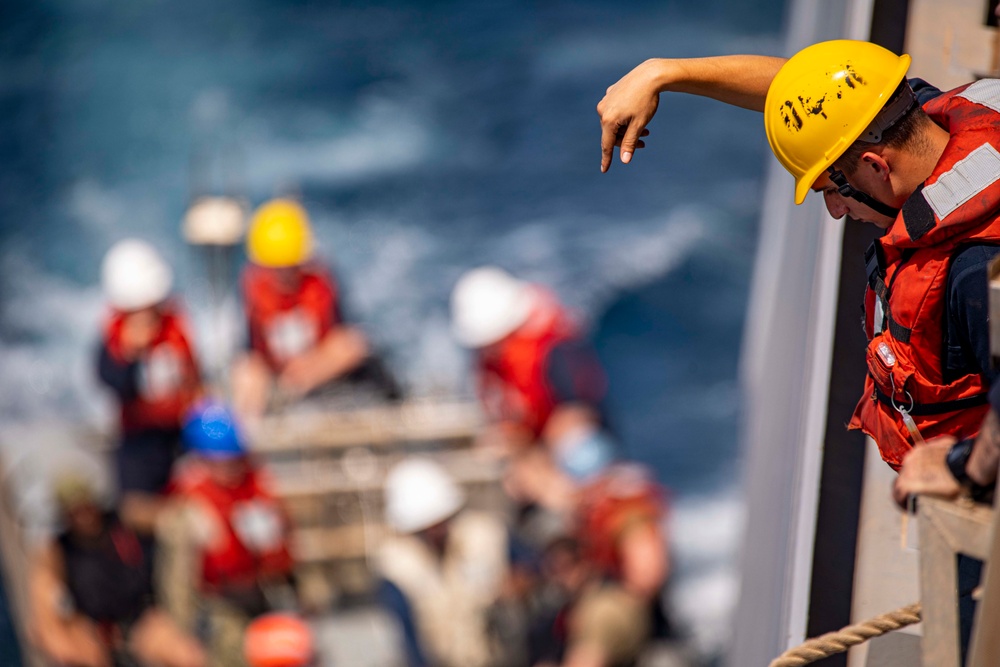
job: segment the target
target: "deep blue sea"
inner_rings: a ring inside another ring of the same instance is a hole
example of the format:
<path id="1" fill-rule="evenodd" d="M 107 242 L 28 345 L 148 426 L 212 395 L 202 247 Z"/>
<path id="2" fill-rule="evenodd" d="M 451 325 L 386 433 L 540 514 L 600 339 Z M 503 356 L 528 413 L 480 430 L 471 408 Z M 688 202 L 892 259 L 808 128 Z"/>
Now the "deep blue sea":
<path id="1" fill-rule="evenodd" d="M 630 456 L 651 463 L 672 492 L 676 509 L 673 529 L 679 564 L 678 602 L 709 643 L 717 642 L 734 589 L 733 552 L 740 526 L 737 363 L 756 238 L 763 168 L 769 158 L 758 114 L 680 95 L 664 96 L 647 145 L 630 164 L 601 175 L 596 106 L 606 87 L 643 59 L 747 52 L 779 54 L 783 6 L 780 0 L 348 3 L 262 0 L 38 0 L 0 4 L 0 419 L 99 419 L 109 406 L 94 389 L 90 357 L 102 311 L 98 274 L 100 257 L 113 241 L 133 234 L 156 242 L 177 269 L 179 289 L 196 321 L 204 354 L 226 340 L 209 315 L 205 267 L 179 236 L 180 221 L 192 195 L 233 193 L 255 204 L 276 194 L 299 194 L 313 215 L 320 246 L 349 291 L 347 303 L 415 393 L 468 392 L 466 357 L 448 335 L 447 296 L 462 270 L 492 262 L 552 287 L 589 323 L 611 378 L 611 416 Z"/>

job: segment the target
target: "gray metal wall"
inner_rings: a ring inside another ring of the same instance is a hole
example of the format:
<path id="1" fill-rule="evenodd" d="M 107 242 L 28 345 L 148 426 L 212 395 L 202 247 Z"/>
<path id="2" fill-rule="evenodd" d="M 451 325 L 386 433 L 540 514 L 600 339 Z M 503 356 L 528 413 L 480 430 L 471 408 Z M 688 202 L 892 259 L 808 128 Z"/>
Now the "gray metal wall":
<path id="1" fill-rule="evenodd" d="M 811 195 L 801 207 L 792 202 L 792 178 L 771 159 L 748 321 L 744 339 L 741 374 L 744 397 L 742 432 L 745 456 L 744 488 L 748 506 L 742 561 L 742 585 L 734 622 L 734 636 L 728 663 L 734 667 L 764 665 L 789 646 L 804 639 L 809 621 L 817 510 L 820 506 L 820 483 L 824 473 L 823 453 L 828 427 L 831 369 L 839 300 L 844 225 L 829 218 L 820 197 Z M 840 37 L 867 37 L 872 3 L 800 1 L 790 2 L 785 53 L 789 55 L 810 43 Z M 849 610 L 850 586 L 844 592 Z"/>

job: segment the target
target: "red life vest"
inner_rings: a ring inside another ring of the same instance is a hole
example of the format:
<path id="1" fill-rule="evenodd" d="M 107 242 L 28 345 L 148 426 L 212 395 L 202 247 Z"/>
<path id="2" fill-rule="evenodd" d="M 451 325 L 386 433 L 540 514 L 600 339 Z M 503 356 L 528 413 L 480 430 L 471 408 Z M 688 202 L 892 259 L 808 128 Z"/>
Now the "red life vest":
<path id="1" fill-rule="evenodd" d="M 547 378 L 549 355 L 557 345 L 575 338 L 578 334 L 578 328 L 551 293 L 536 287 L 536 295 L 533 310 L 527 322 L 503 340 L 480 353 L 478 361 L 479 392 L 487 416 L 494 421 L 515 423 L 538 438 L 556 405 L 556 398 Z"/>
<path id="2" fill-rule="evenodd" d="M 615 464 L 584 488 L 581 494 L 582 504 L 578 516 L 578 540 L 582 547 L 584 559 L 596 566 L 605 576 L 617 578 L 621 575 L 622 563 L 620 547 L 621 539 L 631 527 L 641 524 L 653 523 L 659 526 L 667 514 L 665 494 L 646 467 L 636 464 Z"/>
<path id="3" fill-rule="evenodd" d="M 319 265 L 311 264 L 298 268 L 299 282 L 296 291 L 288 292 L 278 280 L 278 270 L 250 264 L 245 270 L 242 279 L 245 308 L 248 321 L 251 348 L 262 355 L 273 370 L 278 371 L 292 358 L 313 348 L 332 329 L 340 323 L 337 315 L 339 311 L 337 290 L 334 280 Z"/>
<path id="4" fill-rule="evenodd" d="M 183 469 L 174 480 L 173 492 L 187 499 L 199 501 L 201 508 L 211 512 L 208 544 L 203 548 L 201 560 L 202 570 L 202 586 L 206 591 L 253 586 L 260 576 L 288 574 L 291 570 L 292 561 L 288 547 L 288 520 L 279 504 L 267 488 L 261 472 L 250 467 L 243 482 L 237 488 L 228 488 L 216 484 L 203 468 L 195 464 Z M 267 537 L 262 543 L 255 543 L 260 535 Z"/>
<path id="5" fill-rule="evenodd" d="M 161 326 L 151 345 L 138 359 L 137 396 L 121 403 L 121 427 L 124 432 L 132 432 L 152 428 L 177 429 L 200 386 L 200 374 L 183 318 L 174 308 L 165 305 L 160 312 Z M 106 326 L 105 343 L 111 357 L 119 363 L 127 363 L 122 353 L 121 334 L 125 314 L 115 312 Z"/>
<path id="6" fill-rule="evenodd" d="M 932 119 L 952 135 L 933 172 L 920 189 L 909 198 L 894 223 L 866 256 L 869 272 L 865 322 L 868 338 L 866 390 L 849 425 L 853 429 L 861 429 L 877 442 L 882 458 L 897 471 L 906 452 L 914 445 L 913 427 L 926 439 L 947 434 L 960 438 L 976 436 L 987 409 L 987 380 L 976 372 L 945 383 L 944 326 L 946 319 L 946 283 L 951 260 L 961 247 L 973 244 L 1000 244 L 1000 182 L 995 175 L 1000 167 L 1000 97 L 1000 81 L 983 80 L 944 94 L 923 106 Z"/>

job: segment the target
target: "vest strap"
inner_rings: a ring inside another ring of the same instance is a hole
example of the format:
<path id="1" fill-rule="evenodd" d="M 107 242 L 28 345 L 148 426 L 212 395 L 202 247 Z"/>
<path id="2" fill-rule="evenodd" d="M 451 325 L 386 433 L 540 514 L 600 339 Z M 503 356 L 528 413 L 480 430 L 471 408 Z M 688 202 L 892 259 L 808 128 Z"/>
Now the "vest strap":
<path id="1" fill-rule="evenodd" d="M 886 316 L 888 324 L 888 329 L 893 338 L 902 343 L 907 345 L 910 341 L 912 330 L 899 324 L 893 317 L 890 309 L 886 306 Z"/>
<path id="2" fill-rule="evenodd" d="M 865 264 L 868 283 L 877 296 L 883 300 L 887 300 L 888 296 L 888 289 L 884 281 L 886 273 L 884 257 L 881 246 L 876 239 L 865 251 Z"/>
<path id="3" fill-rule="evenodd" d="M 865 262 L 867 277 L 869 285 L 877 297 L 882 303 L 889 331 L 893 338 L 904 344 L 908 344 L 912 333 L 911 329 L 903 326 L 894 319 L 889 304 L 889 290 L 885 282 L 885 258 L 880 244 L 876 239 L 865 252 Z"/>
<path id="4" fill-rule="evenodd" d="M 935 403 L 914 404 L 906 411 L 913 416 L 926 416 L 943 414 L 977 407 L 988 404 L 988 393 L 985 392 L 968 397 Z M 875 385 L 875 394 L 880 402 L 895 409 L 892 399 Z"/>

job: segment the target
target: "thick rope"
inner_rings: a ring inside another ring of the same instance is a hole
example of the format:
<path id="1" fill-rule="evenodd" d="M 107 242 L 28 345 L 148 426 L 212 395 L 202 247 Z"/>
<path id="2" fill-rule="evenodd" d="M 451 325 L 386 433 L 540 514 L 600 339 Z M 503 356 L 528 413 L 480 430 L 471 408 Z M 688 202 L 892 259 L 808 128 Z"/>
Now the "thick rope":
<path id="1" fill-rule="evenodd" d="M 845 627 L 838 631 L 825 634 L 808 640 L 799 646 L 788 650 L 771 662 L 769 667 L 801 667 L 833 655 L 846 651 L 851 647 L 900 628 L 920 622 L 921 618 L 921 603 L 916 603 L 881 615 L 861 623 Z"/>

